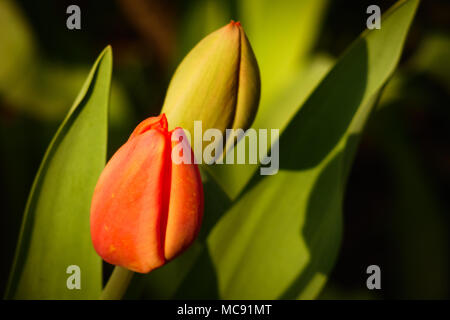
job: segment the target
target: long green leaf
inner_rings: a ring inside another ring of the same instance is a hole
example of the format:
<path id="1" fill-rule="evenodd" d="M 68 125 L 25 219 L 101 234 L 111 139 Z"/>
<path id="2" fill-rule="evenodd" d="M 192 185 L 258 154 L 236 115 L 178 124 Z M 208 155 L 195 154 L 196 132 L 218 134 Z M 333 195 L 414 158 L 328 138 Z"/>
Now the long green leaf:
<path id="1" fill-rule="evenodd" d="M 89 211 L 91 197 L 98 177 L 105 163 L 107 136 L 107 116 L 112 70 L 112 50 L 108 46 L 99 56 L 72 107 L 54 137 L 47 150 L 32 187 L 25 211 L 14 263 L 9 281 L 6 297 L 18 299 L 86 299 L 99 298 L 102 282 L 101 261 L 92 247 L 89 228 Z M 67 280 L 71 274 L 67 274 L 67 268 L 72 265 L 78 266 L 81 271 L 81 288 L 70 290 L 67 286 Z"/>
<path id="2" fill-rule="evenodd" d="M 314 298 L 321 290 L 333 265 L 339 249 L 342 219 L 342 202 L 345 183 L 361 131 L 383 86 L 394 71 L 400 57 L 405 39 L 419 2 L 418 0 L 400 1 L 383 16 L 381 30 L 365 31 L 344 54 L 282 132 L 279 142 L 280 150 L 280 172 L 272 176 L 260 176 L 256 173 L 243 193 L 222 216 L 207 237 L 207 247 L 179 288 L 177 297 L 205 297 L 266 299 L 283 298 Z M 198 285 L 202 279 L 208 279 L 208 284 Z"/>
<path id="3" fill-rule="evenodd" d="M 283 131 L 290 121 L 295 115 L 311 93 L 317 86 L 331 68 L 332 62 L 330 58 L 322 56 L 318 56 L 302 71 L 298 73 L 289 85 L 272 101 L 266 104 L 264 108 L 260 108 L 256 120 L 252 127 L 255 129 L 268 129 L 269 134 L 271 129 L 276 128 Z M 259 164 L 243 164 L 239 165 L 228 165 L 206 166 L 207 170 L 221 187 L 228 197 L 234 200 L 242 191 L 259 167 Z M 240 144 L 245 144 L 246 139 L 240 140 L 235 148 L 239 150 Z M 268 137 L 268 144 L 272 143 L 272 137 Z M 248 155 L 248 144 L 244 147 Z"/>

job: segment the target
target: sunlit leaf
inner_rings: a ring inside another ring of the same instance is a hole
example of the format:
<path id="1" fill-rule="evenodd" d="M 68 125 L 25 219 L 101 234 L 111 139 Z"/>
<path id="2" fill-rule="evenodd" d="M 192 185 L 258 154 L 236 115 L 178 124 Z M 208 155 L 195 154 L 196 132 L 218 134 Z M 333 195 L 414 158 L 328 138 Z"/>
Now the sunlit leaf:
<path id="1" fill-rule="evenodd" d="M 14 263 L 9 281 L 6 297 L 20 299 L 84 299 L 99 298 L 102 282 L 101 260 L 96 254 L 92 246 L 89 229 L 89 212 L 91 196 L 97 179 L 105 163 L 107 134 L 107 112 L 109 100 L 112 68 L 112 51 L 108 46 L 99 56 L 73 105 L 49 146 L 36 176 L 26 207 Z M 66 283 L 70 275 L 66 271 L 70 265 L 77 265 L 81 270 L 81 290 L 69 290 Z"/>
<path id="2" fill-rule="evenodd" d="M 252 128 L 257 129 L 275 129 L 283 130 L 319 83 L 330 69 L 333 64 L 331 58 L 324 56 L 319 56 L 311 61 L 310 65 L 299 71 L 290 84 L 286 85 L 285 89 L 272 100 L 267 103 L 265 109 L 260 108 Z M 205 166 L 206 170 L 214 177 L 216 182 L 231 199 L 235 199 L 241 192 L 259 167 L 259 164 L 251 164 L 248 163 L 239 165 L 227 165 Z M 246 144 L 243 138 L 235 148 L 239 150 L 240 144 Z M 272 142 L 271 135 L 268 138 L 268 145 Z M 246 154 L 248 154 L 248 146 L 246 146 Z"/>

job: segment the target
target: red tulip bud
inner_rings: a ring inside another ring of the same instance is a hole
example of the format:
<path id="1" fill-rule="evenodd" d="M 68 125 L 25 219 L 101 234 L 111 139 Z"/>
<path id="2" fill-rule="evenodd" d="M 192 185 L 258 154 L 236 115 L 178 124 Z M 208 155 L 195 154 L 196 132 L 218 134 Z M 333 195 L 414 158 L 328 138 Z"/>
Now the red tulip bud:
<path id="1" fill-rule="evenodd" d="M 192 243 L 199 231 L 203 213 L 203 189 L 198 167 L 193 161 L 189 164 L 183 163 L 177 164 L 171 160 L 171 152 L 176 143 L 188 143 L 187 139 L 177 142 L 171 142 L 171 136 L 173 131 L 169 132 L 166 117 L 163 115 L 146 119 L 138 125 L 128 140 L 114 155 L 106 165 L 96 185 L 91 206 L 91 234 L 95 250 L 106 262 L 124 267 L 137 272 L 146 273 L 165 264 L 183 251 Z M 191 150 L 189 145 L 186 150 Z"/>

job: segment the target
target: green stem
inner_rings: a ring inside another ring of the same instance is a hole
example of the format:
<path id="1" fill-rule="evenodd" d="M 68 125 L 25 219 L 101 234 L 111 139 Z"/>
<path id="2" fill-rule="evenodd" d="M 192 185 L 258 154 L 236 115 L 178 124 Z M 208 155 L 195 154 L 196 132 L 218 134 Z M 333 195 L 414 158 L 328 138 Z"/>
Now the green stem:
<path id="1" fill-rule="evenodd" d="M 101 300 L 120 300 L 126 292 L 128 286 L 133 275 L 133 271 L 128 270 L 128 269 L 116 266 L 113 271 L 100 297 Z"/>

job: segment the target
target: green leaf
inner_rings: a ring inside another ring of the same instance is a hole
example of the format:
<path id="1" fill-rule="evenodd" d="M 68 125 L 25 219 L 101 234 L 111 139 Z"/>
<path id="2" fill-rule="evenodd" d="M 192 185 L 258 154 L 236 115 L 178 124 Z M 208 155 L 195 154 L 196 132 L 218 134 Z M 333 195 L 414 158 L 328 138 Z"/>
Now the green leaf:
<path id="1" fill-rule="evenodd" d="M 297 74 L 289 85 L 272 101 L 266 104 L 266 108 L 260 108 L 252 128 L 256 129 L 268 129 L 277 128 L 281 131 L 285 128 L 304 102 L 330 69 L 333 64 L 331 58 L 324 56 L 319 56 L 311 60 L 309 65 Z M 206 166 L 207 170 L 230 198 L 235 199 L 242 191 L 259 167 L 259 164 L 243 164 L 241 165 L 228 165 Z M 237 149 L 246 141 L 242 139 L 235 148 Z M 268 137 L 268 145 L 272 141 L 271 137 Z M 246 154 L 248 154 L 248 146 L 245 146 Z M 277 110 L 275 113 L 271 110 Z"/>
<path id="2" fill-rule="evenodd" d="M 333 265 L 339 249 L 342 229 L 342 201 L 347 177 L 360 134 L 381 90 L 393 72 L 399 60 L 407 33 L 418 5 L 418 0 L 400 1 L 383 16 L 381 30 L 367 30 L 354 42 L 286 126 L 280 130 L 280 172 L 271 176 L 260 176 L 257 171 L 244 191 L 222 215 L 207 237 L 207 246 L 179 288 L 176 297 L 217 297 L 225 299 L 273 299 L 314 298 L 321 290 Z M 205 216 L 215 212 L 206 211 Z M 207 284 L 201 279 L 208 279 Z"/>
<path id="3" fill-rule="evenodd" d="M 99 56 L 72 107 L 51 142 L 46 152 L 33 184 L 26 207 L 15 258 L 5 298 L 26 299 L 89 299 L 96 298 L 100 295 L 102 283 L 101 259 L 96 255 L 91 242 L 89 224 L 90 201 L 97 180 L 105 164 L 107 143 L 107 116 L 112 70 L 112 49 L 108 46 Z M 81 272 L 81 290 L 68 290 L 67 280 L 70 275 L 65 272 L 70 265 L 79 265 Z"/>

